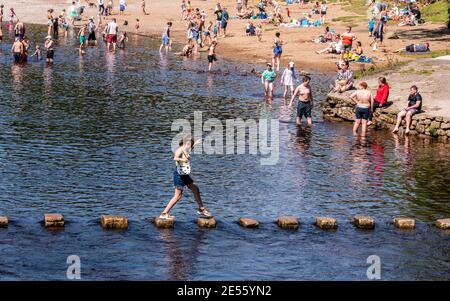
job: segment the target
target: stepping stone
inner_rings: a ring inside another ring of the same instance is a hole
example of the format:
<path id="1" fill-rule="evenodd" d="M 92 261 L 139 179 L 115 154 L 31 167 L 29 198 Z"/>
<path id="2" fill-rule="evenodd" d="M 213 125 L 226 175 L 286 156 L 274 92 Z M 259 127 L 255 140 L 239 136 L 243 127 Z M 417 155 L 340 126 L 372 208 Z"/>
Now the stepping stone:
<path id="1" fill-rule="evenodd" d="M 198 218 L 197 223 L 199 227 L 206 228 L 215 228 L 217 224 L 216 220 L 213 218 Z"/>
<path id="2" fill-rule="evenodd" d="M 353 223 L 357 228 L 362 229 L 374 229 L 375 225 L 375 221 L 372 217 L 368 216 L 359 215 L 355 215 L 353 218 Z"/>
<path id="3" fill-rule="evenodd" d="M 395 217 L 393 221 L 394 222 L 394 226 L 400 229 L 414 229 L 415 227 L 415 220 L 411 218 L 405 217 Z"/>
<path id="4" fill-rule="evenodd" d="M 441 229 L 446 230 L 450 229 L 450 218 L 445 218 L 447 219 L 438 219 L 435 224 L 437 228 Z"/>
<path id="5" fill-rule="evenodd" d="M 315 223 L 315 225 L 321 229 L 326 230 L 328 230 L 337 229 L 338 225 L 337 226 L 337 221 L 335 218 L 325 217 L 317 217 Z"/>
<path id="6" fill-rule="evenodd" d="M 8 227 L 8 218 L 5 216 L 0 216 L 0 228 L 4 228 Z"/>
<path id="7" fill-rule="evenodd" d="M 107 229 L 127 229 L 128 227 L 128 220 L 126 217 L 115 215 L 101 215 L 100 221 L 102 228 Z"/>
<path id="8" fill-rule="evenodd" d="M 44 226 L 47 227 L 64 227 L 65 224 L 63 215 L 61 214 L 44 214 Z"/>
<path id="9" fill-rule="evenodd" d="M 239 223 L 242 227 L 247 228 L 258 228 L 259 226 L 259 222 L 257 220 L 249 218 L 240 218 L 239 221 Z"/>
<path id="10" fill-rule="evenodd" d="M 284 229 L 298 229 L 299 225 L 299 221 L 296 217 L 290 216 L 280 216 L 277 220 L 277 222 L 278 226 Z"/>
<path id="11" fill-rule="evenodd" d="M 158 217 L 157 216 L 154 220 L 154 224 L 155 224 L 157 228 L 161 228 L 166 229 L 175 227 L 174 226 L 174 218 L 166 219 L 161 219 Z"/>

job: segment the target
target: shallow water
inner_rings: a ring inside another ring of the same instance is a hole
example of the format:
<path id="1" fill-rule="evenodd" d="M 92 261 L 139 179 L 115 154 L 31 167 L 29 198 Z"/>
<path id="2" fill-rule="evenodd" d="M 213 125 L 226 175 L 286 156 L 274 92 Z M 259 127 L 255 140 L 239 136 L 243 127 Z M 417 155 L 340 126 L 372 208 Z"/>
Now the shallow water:
<path id="1" fill-rule="evenodd" d="M 56 51 L 56 63 L 50 68 L 42 62 L 31 62 L 24 66 L 12 65 L 8 52 L 10 45 L 3 45 L 0 59 L 0 215 L 8 215 L 12 222 L 7 229 L 0 229 L 0 280 L 66 279 L 67 255 L 80 255 L 82 280 L 218 280 L 247 279 L 366 280 L 367 256 L 374 254 L 381 258 L 382 279 L 411 280 L 450 280 L 450 234 L 432 227 L 435 218 L 450 217 L 450 159 L 448 145 L 413 137 L 397 137 L 383 131 L 371 132 L 367 140 L 353 139 L 350 124 L 322 121 L 319 105 L 314 109 L 315 126 L 311 129 L 297 129 L 293 123 L 280 123 L 280 158 L 275 166 L 260 166 L 260 157 L 251 155 L 193 155 L 193 177 L 199 185 L 206 203 L 219 221 L 217 229 L 199 230 L 195 223 L 195 203 L 189 191 L 173 211 L 177 221 L 175 230 L 157 230 L 150 222 L 151 217 L 158 215 L 172 194 L 172 162 L 170 144 L 175 132 L 171 132 L 171 122 L 178 118 L 193 118 L 193 111 L 203 111 L 203 119 L 255 118 L 280 115 L 279 91 L 272 107 L 263 102 L 258 78 L 252 75 L 242 76 L 241 71 L 253 68 L 220 59 L 217 74 L 207 75 L 205 54 L 198 60 L 160 57 L 156 50 L 159 43 L 148 39 L 131 37 L 129 49 L 106 55 L 102 47 L 89 50 L 83 58 L 78 57 L 75 39 L 61 40 Z M 98 224 L 100 214 L 123 214 L 131 220 L 128 231 L 103 231 Z M 62 212 L 68 222 L 64 230 L 50 232 L 39 223 L 44 212 Z M 377 219 L 377 228 L 372 231 L 358 231 L 348 222 L 354 214 L 369 214 Z M 302 224 L 298 231 L 280 231 L 273 222 L 281 213 L 300 217 Z M 395 215 L 406 215 L 417 218 L 416 231 L 398 231 L 389 223 Z M 326 232 L 313 227 L 314 216 L 335 216 L 339 223 L 338 231 Z M 331 78 L 316 73 L 312 78 L 317 102 L 322 101 Z M 240 228 L 236 221 L 241 216 L 257 217 L 262 223 L 260 229 L 248 230 Z M 35 40 L 46 35 L 35 30 L 30 39 Z"/>

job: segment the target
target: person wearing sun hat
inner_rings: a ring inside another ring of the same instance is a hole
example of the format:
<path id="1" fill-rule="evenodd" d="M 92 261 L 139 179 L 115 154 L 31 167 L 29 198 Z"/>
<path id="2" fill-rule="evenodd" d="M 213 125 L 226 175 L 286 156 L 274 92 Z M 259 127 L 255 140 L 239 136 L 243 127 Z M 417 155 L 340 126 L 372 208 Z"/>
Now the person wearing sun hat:
<path id="1" fill-rule="evenodd" d="M 294 91 L 294 83 L 297 79 L 294 68 L 295 66 L 294 62 L 290 61 L 287 65 L 286 69 L 283 71 L 280 82 L 284 87 L 284 92 L 283 96 L 285 101 L 285 106 L 286 104 L 286 99 L 288 91 L 289 88 L 291 92 L 292 95 Z"/>
<path id="2" fill-rule="evenodd" d="M 267 69 L 262 73 L 261 77 L 261 81 L 264 86 L 265 96 L 269 101 L 273 99 L 274 83 L 275 80 L 277 75 L 275 71 L 272 68 L 272 64 L 270 63 L 266 63 Z"/>
<path id="3" fill-rule="evenodd" d="M 47 54 L 47 60 L 46 58 L 47 63 L 53 63 L 54 57 L 54 43 L 52 39 L 51 35 L 47 35 L 45 39 L 44 47 L 45 47 Z"/>

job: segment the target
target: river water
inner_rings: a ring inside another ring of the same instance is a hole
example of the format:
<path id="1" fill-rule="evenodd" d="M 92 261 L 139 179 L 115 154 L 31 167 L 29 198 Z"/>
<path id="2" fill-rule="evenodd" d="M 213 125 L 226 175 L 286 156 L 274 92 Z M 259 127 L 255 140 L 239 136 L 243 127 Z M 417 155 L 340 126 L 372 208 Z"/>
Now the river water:
<path id="1" fill-rule="evenodd" d="M 67 41 L 59 40 L 53 67 L 49 67 L 43 62 L 30 62 L 24 66 L 11 65 L 10 38 L 2 47 L 0 60 L 0 215 L 7 215 L 11 221 L 8 228 L 0 230 L 0 280 L 66 280 L 67 256 L 80 256 L 82 280 L 366 280 L 367 256 L 378 255 L 381 261 L 381 280 L 450 280 L 450 233 L 432 227 L 436 218 L 450 217 L 450 157 L 447 145 L 435 141 L 412 137 L 394 136 L 386 131 L 371 131 L 366 141 L 353 138 L 350 124 L 322 121 L 319 105 L 314 109 L 315 124 L 312 129 L 299 129 L 291 122 L 279 123 L 280 148 L 278 164 L 264 166 L 257 155 L 193 155 L 193 177 L 199 185 L 206 204 L 219 221 L 216 229 L 205 230 L 197 228 L 194 198 L 189 191 L 172 212 L 177 217 L 174 230 L 157 230 L 149 219 L 158 215 L 173 193 L 171 148 L 170 143 L 176 132 L 171 131 L 172 121 L 178 118 L 193 120 L 193 111 L 202 111 L 204 120 L 211 118 L 225 119 L 272 117 L 280 116 L 280 90 L 272 106 L 264 103 L 258 78 L 241 71 L 252 67 L 220 59 L 216 73 L 207 75 L 205 54 L 196 60 L 186 60 L 173 55 L 160 57 L 157 51 L 158 42 L 141 37 L 131 37 L 129 47 L 114 54 L 106 53 L 103 47 L 89 49 L 84 57 L 79 57 L 73 33 Z M 127 231 L 105 231 L 97 224 L 101 214 L 122 214 L 131 220 Z M 45 212 L 63 213 L 68 223 L 62 231 L 48 231 L 40 222 Z M 367 214 L 376 218 L 377 225 L 374 231 L 358 231 L 349 222 L 354 214 Z M 400 232 L 390 224 L 392 216 L 407 215 L 417 219 L 417 230 Z M 302 220 L 298 231 L 280 230 L 273 222 L 280 215 L 295 215 Z M 323 101 L 331 77 L 314 73 L 313 82 L 317 103 Z M 331 216 L 337 218 L 340 227 L 335 231 L 322 231 L 313 226 L 315 216 Z M 242 216 L 255 217 L 262 223 L 259 229 L 242 229 L 235 221 Z M 43 30 L 31 29 L 31 41 L 42 40 Z"/>

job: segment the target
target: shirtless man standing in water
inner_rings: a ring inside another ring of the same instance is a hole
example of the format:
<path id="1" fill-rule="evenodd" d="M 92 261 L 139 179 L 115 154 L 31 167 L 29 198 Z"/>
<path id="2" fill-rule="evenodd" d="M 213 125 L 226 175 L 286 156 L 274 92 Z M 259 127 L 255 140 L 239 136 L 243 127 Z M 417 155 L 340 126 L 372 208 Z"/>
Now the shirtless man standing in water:
<path id="1" fill-rule="evenodd" d="M 14 58 L 14 62 L 16 63 L 20 63 L 21 61 L 22 55 L 24 51 L 24 47 L 22 42 L 18 36 L 15 40 L 15 41 L 12 46 L 11 51 Z"/>
<path id="2" fill-rule="evenodd" d="M 358 86 L 358 90 L 354 92 L 350 95 L 351 100 L 357 103 L 356 104 L 355 122 L 354 124 L 353 131 L 354 135 L 357 135 L 360 124 L 362 123 L 362 137 L 366 136 L 367 128 L 367 123 L 370 115 L 373 99 L 372 92 L 367 88 L 368 86 L 366 82 L 360 82 Z"/>
<path id="3" fill-rule="evenodd" d="M 311 112 L 313 107 L 313 97 L 311 89 L 310 82 L 311 78 L 308 76 L 304 76 L 303 81 L 295 90 L 292 96 L 289 104 L 289 108 L 292 108 L 293 103 L 297 94 L 299 97 L 299 101 L 297 107 L 297 113 L 296 124 L 300 126 L 301 124 L 301 120 L 304 115 L 307 120 L 309 126 L 313 125 L 312 124 L 312 116 Z"/>

